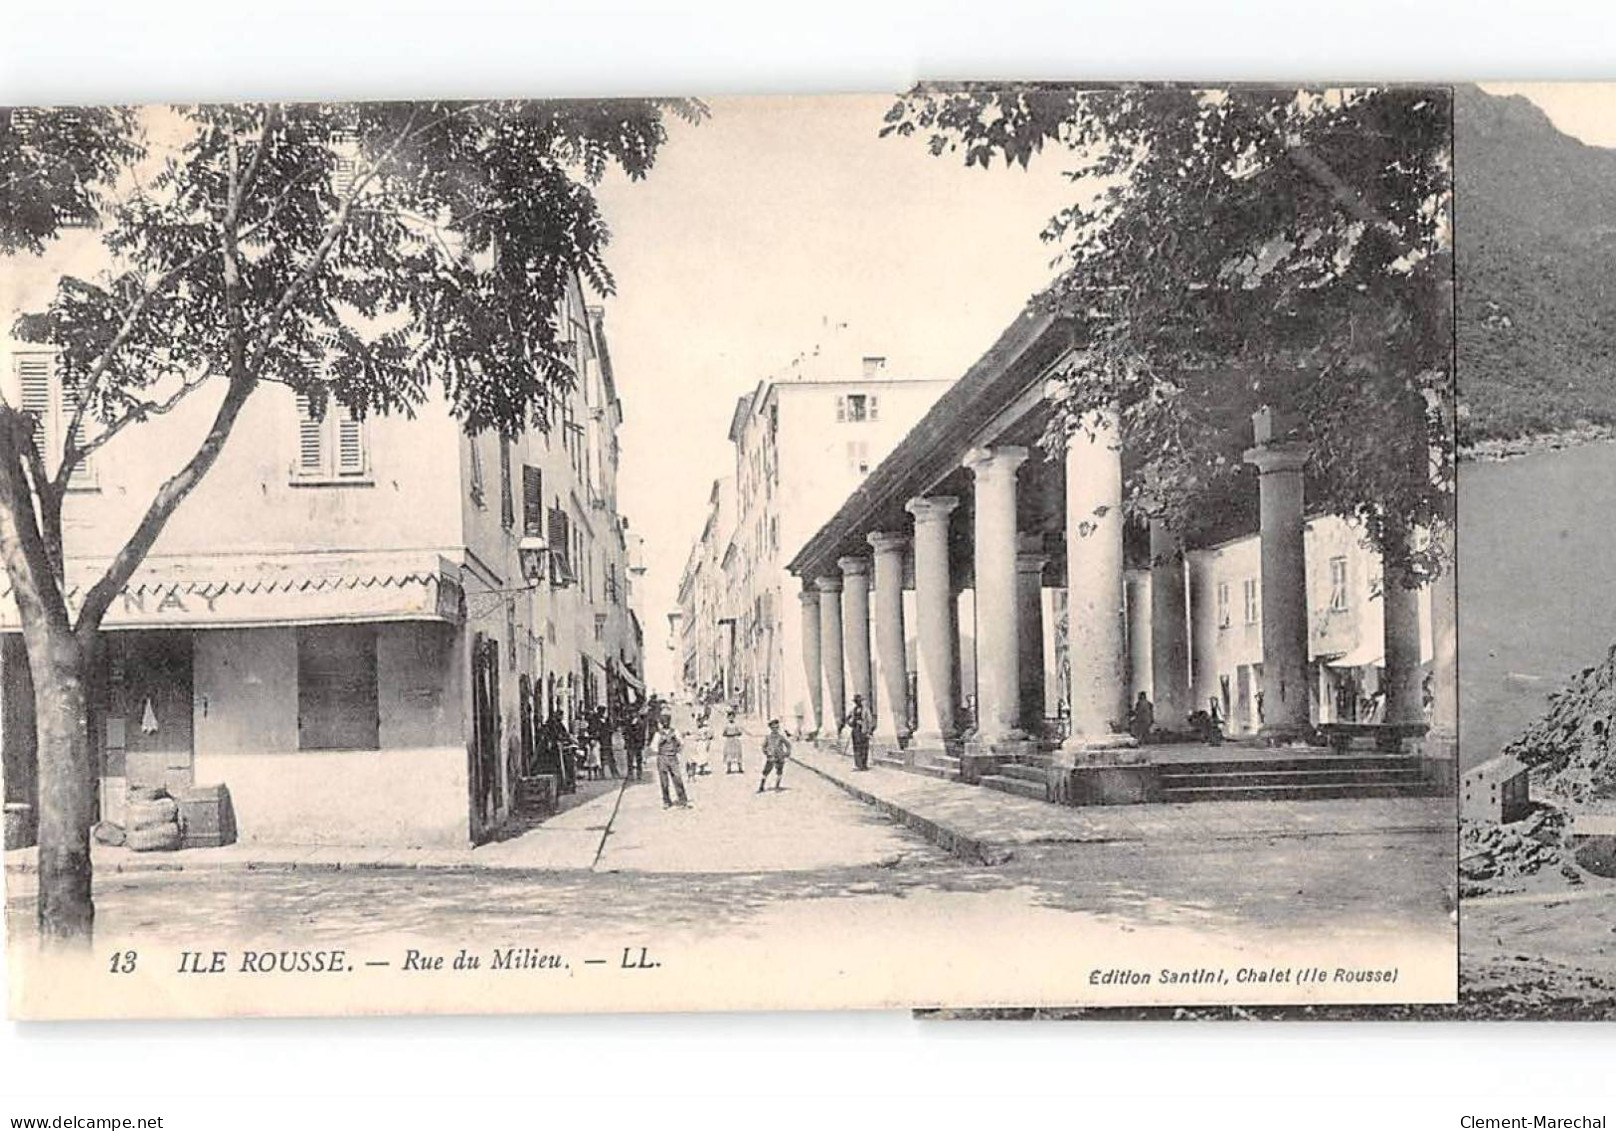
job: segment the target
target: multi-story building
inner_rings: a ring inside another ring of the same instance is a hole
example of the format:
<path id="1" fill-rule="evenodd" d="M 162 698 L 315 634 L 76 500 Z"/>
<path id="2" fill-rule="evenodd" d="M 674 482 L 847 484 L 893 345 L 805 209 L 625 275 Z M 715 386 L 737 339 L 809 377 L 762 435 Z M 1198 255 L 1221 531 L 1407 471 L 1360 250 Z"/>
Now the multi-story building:
<path id="1" fill-rule="evenodd" d="M 780 717 L 790 726 L 814 726 L 802 663 L 786 663 L 801 650 L 796 583 L 785 569 L 787 549 L 799 545 L 827 519 L 950 384 L 946 381 L 894 374 L 884 356 L 840 359 L 817 355 L 795 363 L 787 377 L 765 381 L 736 401 L 728 436 L 735 449 L 733 528 L 727 545 L 718 548 L 718 590 L 725 598 L 721 606 L 696 623 L 694 605 L 681 600 L 689 640 L 709 633 L 725 657 L 724 699 L 744 713 L 758 719 Z M 691 683 L 687 664 L 686 685 L 706 687 L 711 683 Z M 692 565 L 707 566 L 694 555 Z"/>
<path id="2" fill-rule="evenodd" d="M 467 436 L 440 395 L 408 415 L 354 417 L 335 404 L 322 415 L 282 384 L 266 384 L 251 395 L 216 465 L 177 511 L 109 613 L 88 698 L 103 817 L 117 822 L 129 786 L 223 783 L 230 789 L 242 838 L 286 842 L 409 845 L 478 842 L 510 814 L 516 775 L 536 769 L 533 729 L 547 710 L 572 716 L 642 680 L 639 625 L 630 608 L 630 542 L 616 505 L 618 402 L 599 312 L 586 308 L 576 279 L 555 317 L 571 345 L 578 377 L 549 432 Z M 155 490 L 202 437 L 223 390 L 203 388 L 171 413 L 125 430 L 99 449 L 75 481 L 63 514 L 68 587 L 81 592 L 127 537 Z M 35 802 L 31 688 L 8 581 L 0 587 L 0 655 L 6 800 L 20 806 Z M 51 352 L 9 339 L 0 343 L 0 378 L 8 402 L 40 413 L 48 452 L 60 451 L 63 393 Z M 40 308 L 56 275 L 11 269 L 0 314 Z M 65 262 L 98 247 L 91 232 L 60 240 Z"/>
<path id="3" fill-rule="evenodd" d="M 678 595 L 678 620 L 681 682 L 688 692 L 709 702 L 727 699 L 733 665 L 734 637 L 730 595 L 725 579 L 725 561 L 730 557 L 735 524 L 734 514 L 735 486 L 733 477 L 724 476 L 712 482 L 702 533 L 692 547 L 681 579 Z"/>

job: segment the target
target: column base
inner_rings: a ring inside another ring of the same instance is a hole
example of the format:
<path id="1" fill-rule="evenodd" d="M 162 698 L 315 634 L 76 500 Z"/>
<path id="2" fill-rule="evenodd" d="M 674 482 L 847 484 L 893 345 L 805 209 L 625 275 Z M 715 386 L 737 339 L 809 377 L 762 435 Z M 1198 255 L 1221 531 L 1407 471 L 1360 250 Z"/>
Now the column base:
<path id="1" fill-rule="evenodd" d="M 1137 740 L 1130 734 L 1107 733 L 1103 734 L 1072 734 L 1052 753 L 1051 768 L 1062 769 L 1092 766 L 1120 766 L 1145 764 L 1149 759 L 1137 748 Z"/>
<path id="2" fill-rule="evenodd" d="M 1314 729 L 1311 724 L 1283 723 L 1263 724 L 1257 732 L 1257 737 L 1267 745 L 1272 747 L 1305 744 L 1310 744 L 1314 734 Z"/>
<path id="3" fill-rule="evenodd" d="M 963 744 L 959 757 L 961 779 L 974 784 L 979 783 L 981 778 L 996 773 L 1003 764 L 1019 761 L 1036 752 L 1037 743 L 1017 729 L 996 737 L 985 738 L 973 735 Z"/>

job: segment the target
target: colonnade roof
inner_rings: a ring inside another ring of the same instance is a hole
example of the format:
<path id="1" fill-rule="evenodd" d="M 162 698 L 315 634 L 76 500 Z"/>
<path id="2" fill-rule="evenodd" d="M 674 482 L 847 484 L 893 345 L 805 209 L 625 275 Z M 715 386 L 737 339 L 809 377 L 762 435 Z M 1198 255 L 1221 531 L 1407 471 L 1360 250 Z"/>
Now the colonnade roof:
<path id="1" fill-rule="evenodd" d="M 866 535 L 877 530 L 910 530 L 910 515 L 902 508 L 909 499 L 931 493 L 959 468 L 967 450 L 991 439 L 1018 415 L 1014 410 L 1034 399 L 1042 408 L 1042 380 L 1052 364 L 1079 341 L 1080 325 L 1073 317 L 1044 310 L 1036 302 L 1021 313 L 977 362 L 959 378 L 788 563 L 788 570 L 804 579 L 835 572 L 838 557 L 870 553 Z"/>

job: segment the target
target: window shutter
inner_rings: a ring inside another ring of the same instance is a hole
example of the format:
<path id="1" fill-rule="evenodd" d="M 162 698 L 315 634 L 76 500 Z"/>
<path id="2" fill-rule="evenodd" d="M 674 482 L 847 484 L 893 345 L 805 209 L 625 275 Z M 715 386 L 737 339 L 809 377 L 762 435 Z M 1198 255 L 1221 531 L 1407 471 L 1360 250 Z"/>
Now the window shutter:
<path id="1" fill-rule="evenodd" d="M 543 538 L 542 473 L 538 468 L 524 465 L 522 469 L 523 515 L 523 533 L 525 537 Z"/>
<path id="2" fill-rule="evenodd" d="M 53 365 L 52 356 L 43 354 L 16 355 L 15 366 L 20 385 L 20 410 L 37 418 L 33 442 L 42 459 L 48 449 L 52 418 L 51 376 Z"/>
<path id="3" fill-rule="evenodd" d="M 501 484 L 501 523 L 504 528 L 509 529 L 514 525 L 514 508 L 512 495 L 513 487 L 512 465 L 510 441 L 501 435 L 499 445 Z"/>
<path id="4" fill-rule="evenodd" d="M 474 434 L 468 437 L 470 461 L 470 495 L 473 502 L 480 507 L 484 501 L 484 478 L 480 451 L 479 436 Z"/>
<path id="5" fill-rule="evenodd" d="M 76 412 L 79 389 L 79 380 L 64 373 L 60 384 L 60 428 L 66 428 Z M 93 487 L 96 482 L 92 459 L 86 456 L 75 466 L 69 479 L 68 488 L 80 488 Z M 76 447 L 84 443 L 84 430 L 82 420 L 73 431 L 73 442 Z"/>
<path id="6" fill-rule="evenodd" d="M 868 398 L 868 421 L 875 422 L 879 420 L 878 402 L 878 396 L 872 393 Z"/>
<path id="7" fill-rule="evenodd" d="M 298 419 L 298 473 L 306 475 L 318 475 L 324 471 L 325 465 L 322 421 L 315 418 L 309 396 L 299 392 L 296 399 Z"/>
<path id="8" fill-rule="evenodd" d="M 836 422 L 841 423 L 846 422 L 847 418 L 847 406 L 845 396 L 838 395 L 836 399 Z"/>
<path id="9" fill-rule="evenodd" d="M 353 416 L 351 412 L 344 408 L 337 412 L 337 436 L 338 474 L 347 476 L 363 474 L 366 470 L 363 437 L 363 422 Z"/>

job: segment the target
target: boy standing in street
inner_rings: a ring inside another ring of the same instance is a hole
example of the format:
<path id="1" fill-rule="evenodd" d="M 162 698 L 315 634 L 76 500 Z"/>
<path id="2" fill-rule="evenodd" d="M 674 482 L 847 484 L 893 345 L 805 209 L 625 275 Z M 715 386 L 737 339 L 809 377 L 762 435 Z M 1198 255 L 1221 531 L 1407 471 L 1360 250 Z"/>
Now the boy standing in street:
<path id="1" fill-rule="evenodd" d="M 658 778 L 665 809 L 674 804 L 669 791 L 670 779 L 675 790 L 679 807 L 688 808 L 689 803 L 680 767 L 681 740 L 674 727 L 671 713 L 664 711 L 660 718 L 655 742 Z"/>
<path id="2" fill-rule="evenodd" d="M 779 719 L 771 719 L 769 723 L 769 732 L 763 743 L 764 765 L 763 772 L 757 792 L 762 794 L 771 771 L 776 775 L 775 791 L 780 791 L 783 783 L 783 770 L 791 749 L 789 740 L 781 733 Z"/>

